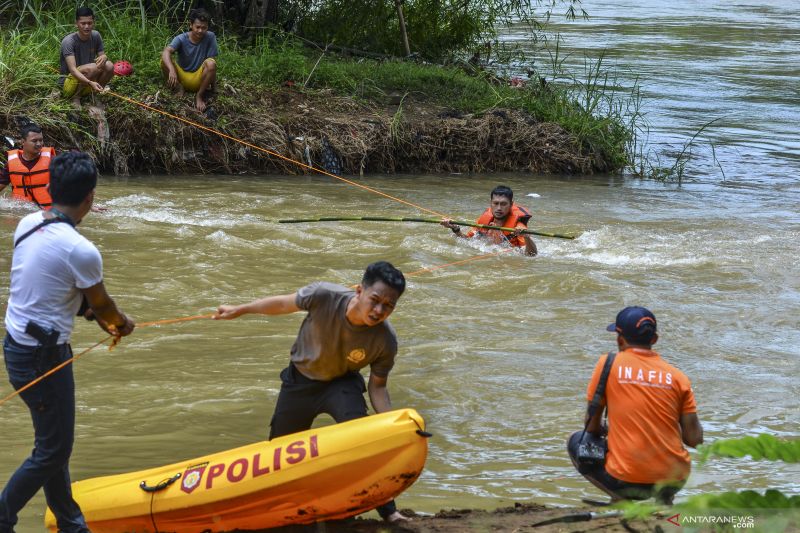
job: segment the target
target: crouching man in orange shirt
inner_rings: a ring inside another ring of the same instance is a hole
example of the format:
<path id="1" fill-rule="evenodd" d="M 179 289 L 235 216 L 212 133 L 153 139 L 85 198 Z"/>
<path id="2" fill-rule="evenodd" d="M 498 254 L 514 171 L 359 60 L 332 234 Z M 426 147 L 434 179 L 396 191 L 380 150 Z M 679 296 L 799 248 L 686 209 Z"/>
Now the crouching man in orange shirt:
<path id="1" fill-rule="evenodd" d="M 597 487 L 610 495 L 613 501 L 623 499 L 642 500 L 654 497 L 659 503 L 670 504 L 689 476 L 691 465 L 690 457 L 683 444 L 693 447 L 703 443 L 703 431 L 696 412 L 697 408 L 690 381 L 682 372 L 662 359 L 660 355 L 651 349 L 658 339 L 656 319 L 652 312 L 642 307 L 627 307 L 617 314 L 615 323 L 608 327 L 608 331 L 616 331 L 618 350 L 608 371 L 605 393 L 598 397 L 599 407 L 591 416 L 587 413 L 585 430 L 574 433 L 568 441 L 568 452 L 573 463 L 580 473 Z M 603 431 L 601 420 L 604 407 L 608 407 L 607 452 L 604 461 L 589 449 L 593 443 L 597 444 Z M 587 390 L 587 398 L 591 405 L 607 359 L 614 353 L 601 357 L 596 365 Z"/>

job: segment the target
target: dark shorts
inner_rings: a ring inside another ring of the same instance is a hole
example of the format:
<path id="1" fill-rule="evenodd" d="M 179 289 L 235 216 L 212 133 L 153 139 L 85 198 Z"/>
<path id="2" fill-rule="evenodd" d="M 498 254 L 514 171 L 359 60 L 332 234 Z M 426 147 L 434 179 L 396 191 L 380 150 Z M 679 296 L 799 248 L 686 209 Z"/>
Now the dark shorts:
<path id="1" fill-rule="evenodd" d="M 289 434 L 310 429 L 315 418 L 321 414 L 328 414 L 338 423 L 367 416 L 367 407 L 364 395 L 366 388 L 364 379 L 359 372 L 350 372 L 331 381 L 320 381 L 309 379 L 291 364 L 281 372 L 281 387 L 271 424 L 270 439 Z"/>
<path id="2" fill-rule="evenodd" d="M 308 379 L 291 364 L 281 372 L 281 388 L 272 419 L 269 439 L 310 429 L 316 416 L 320 414 L 328 414 L 338 423 L 368 416 L 367 407 L 364 395 L 366 388 L 362 375 L 358 372 L 350 372 L 331 381 L 321 381 Z M 381 517 L 385 519 L 398 510 L 393 500 L 376 508 Z"/>
<path id="3" fill-rule="evenodd" d="M 591 465 L 581 464 L 576 460 L 578 446 L 584 431 L 577 431 L 570 436 L 567 445 L 568 452 L 574 466 L 587 478 L 603 487 L 605 491 L 616 498 L 634 500 L 643 500 L 653 498 L 662 503 L 671 503 L 675 495 L 684 485 L 685 481 L 674 482 L 667 485 L 630 483 L 617 479 L 606 471 L 604 464 L 595 464 Z"/>

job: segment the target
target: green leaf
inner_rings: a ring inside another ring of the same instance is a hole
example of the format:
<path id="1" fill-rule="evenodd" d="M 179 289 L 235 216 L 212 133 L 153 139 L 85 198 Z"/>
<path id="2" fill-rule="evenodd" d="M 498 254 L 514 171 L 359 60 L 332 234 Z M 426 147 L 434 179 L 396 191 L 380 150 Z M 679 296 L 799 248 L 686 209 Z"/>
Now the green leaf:
<path id="1" fill-rule="evenodd" d="M 757 437 L 748 436 L 737 439 L 718 440 L 709 445 L 700 446 L 700 464 L 706 462 L 710 456 L 725 457 L 742 457 L 749 456 L 756 460 L 766 459 L 773 461 L 779 460 L 784 462 L 793 463 L 800 462 L 800 439 L 783 440 L 767 434 L 762 434 Z"/>
<path id="2" fill-rule="evenodd" d="M 723 509 L 762 514 L 770 514 L 769 511 L 791 509 L 800 510 L 800 496 L 788 496 L 776 490 L 768 489 L 763 495 L 755 491 L 749 490 L 738 492 L 730 492 L 715 494 L 703 494 L 692 496 L 687 500 L 675 506 L 675 508 L 687 513 Z"/>

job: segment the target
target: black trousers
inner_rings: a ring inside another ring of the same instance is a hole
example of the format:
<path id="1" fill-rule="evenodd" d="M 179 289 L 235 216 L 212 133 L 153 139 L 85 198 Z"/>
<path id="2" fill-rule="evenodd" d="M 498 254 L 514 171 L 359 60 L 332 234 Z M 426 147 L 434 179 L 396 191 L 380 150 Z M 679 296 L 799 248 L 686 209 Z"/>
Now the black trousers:
<path id="1" fill-rule="evenodd" d="M 366 388 L 362 375 L 358 372 L 350 372 L 331 381 L 320 381 L 309 379 L 297 370 L 294 365 L 291 364 L 281 372 L 281 388 L 271 423 L 270 440 L 282 436 L 310 429 L 316 416 L 324 413 L 329 415 L 338 423 L 349 421 L 367 416 L 367 407 L 364 395 Z M 395 502 L 391 501 L 375 509 L 385 519 L 397 510 Z"/>
<path id="2" fill-rule="evenodd" d="M 675 494 L 685 485 L 685 480 L 681 482 L 673 482 L 667 485 L 657 484 L 645 484 L 631 483 L 620 480 L 609 474 L 605 468 L 605 464 L 587 465 L 580 465 L 576 457 L 583 431 L 577 431 L 571 435 L 567 445 L 568 452 L 573 464 L 583 476 L 601 485 L 607 493 L 617 498 L 633 500 L 644 500 L 653 497 L 660 503 L 671 504 Z"/>

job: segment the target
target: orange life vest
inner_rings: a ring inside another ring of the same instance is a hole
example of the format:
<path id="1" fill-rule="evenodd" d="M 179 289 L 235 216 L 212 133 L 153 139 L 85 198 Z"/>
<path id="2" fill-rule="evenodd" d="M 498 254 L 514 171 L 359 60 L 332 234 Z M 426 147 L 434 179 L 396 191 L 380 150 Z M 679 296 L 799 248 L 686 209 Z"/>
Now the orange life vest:
<path id="1" fill-rule="evenodd" d="M 491 208 L 487 208 L 485 212 L 480 216 L 476 222 L 478 224 L 498 226 L 514 228 L 520 223 L 526 226 L 532 215 L 523 207 L 516 204 L 512 204 L 510 213 L 504 221 L 496 221 Z M 524 247 L 525 243 L 524 239 L 521 235 L 509 238 L 510 232 L 506 231 L 490 230 L 477 227 L 476 232 L 487 235 L 491 232 L 495 237 L 500 236 L 512 246 L 517 247 Z M 502 241 L 498 238 L 498 243 Z"/>
<path id="2" fill-rule="evenodd" d="M 52 200 L 47 188 L 50 181 L 49 167 L 52 159 L 55 155 L 55 150 L 50 147 L 44 147 L 38 160 L 32 169 L 28 169 L 21 160 L 22 154 L 21 150 L 12 150 L 8 152 L 8 158 L 7 167 L 12 187 L 12 197 L 33 202 L 44 209 L 48 209 L 52 204 Z"/>

